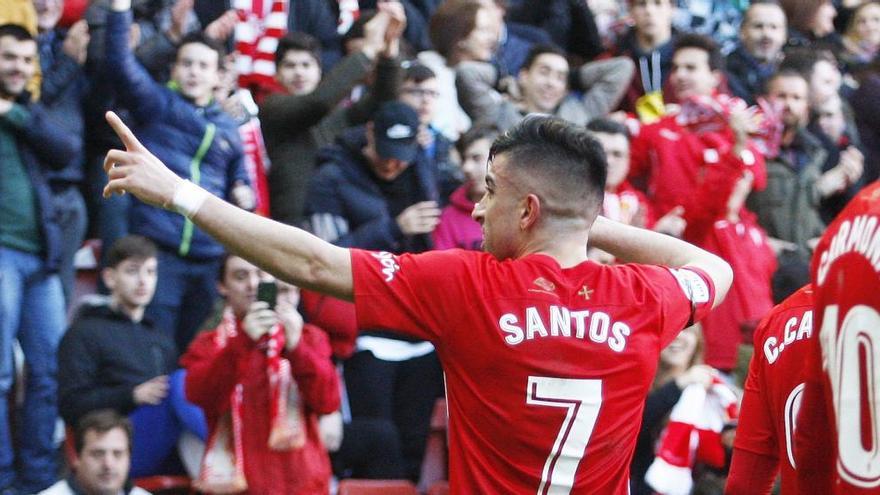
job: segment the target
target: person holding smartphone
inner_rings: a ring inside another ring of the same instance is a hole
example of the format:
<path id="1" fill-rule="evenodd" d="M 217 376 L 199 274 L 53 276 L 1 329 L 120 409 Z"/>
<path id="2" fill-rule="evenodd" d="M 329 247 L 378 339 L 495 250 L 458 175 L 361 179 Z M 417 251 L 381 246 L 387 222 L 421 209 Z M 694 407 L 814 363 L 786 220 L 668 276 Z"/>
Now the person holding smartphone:
<path id="1" fill-rule="evenodd" d="M 209 431 L 205 454 L 196 486 L 205 493 L 324 494 L 329 492 L 330 460 L 318 433 L 318 416 L 336 411 L 339 407 L 339 381 L 330 357 L 331 351 L 327 337 L 318 327 L 305 323 L 298 310 L 299 288 L 274 280 L 254 265 L 237 256 L 227 255 L 222 262 L 217 289 L 226 301 L 218 327 L 197 336 L 180 362 L 188 370 L 186 388 L 188 398 L 204 409 Z"/>

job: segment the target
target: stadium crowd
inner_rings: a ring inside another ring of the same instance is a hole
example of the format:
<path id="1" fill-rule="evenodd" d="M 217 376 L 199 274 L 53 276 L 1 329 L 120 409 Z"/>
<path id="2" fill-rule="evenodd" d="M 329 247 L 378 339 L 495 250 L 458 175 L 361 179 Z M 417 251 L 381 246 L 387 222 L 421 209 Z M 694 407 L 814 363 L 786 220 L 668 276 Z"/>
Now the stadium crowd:
<path id="1" fill-rule="evenodd" d="M 149 477 L 176 475 L 200 493 L 328 494 L 346 479 L 402 479 L 428 490 L 425 466 L 436 403 L 444 396 L 443 368 L 432 343 L 402 336 L 392 328 L 359 328 L 353 304 L 286 284 L 224 248 L 188 218 L 125 195 L 103 199 L 105 155 L 122 144 L 103 118 L 112 109 L 173 173 L 246 210 L 301 228 L 338 246 L 384 252 L 391 278 L 396 254 L 448 249 L 481 250 L 483 232 L 471 212 L 486 192 L 486 166 L 492 142 L 532 113 L 549 114 L 587 128 L 599 141 L 609 164 L 602 213 L 609 219 L 681 238 L 726 260 L 735 278 L 724 302 L 662 350 L 632 456 L 630 490 L 637 494 L 731 493 L 766 491 L 789 461 L 766 436 L 737 437 L 738 425 L 754 424 L 759 361 L 784 352 L 765 343 L 774 305 L 809 291 L 811 254 L 828 226 L 856 194 L 880 176 L 880 2 L 858 0 L 42 0 L 0 0 L 0 400 L 0 495 L 142 493 Z M 784 337 L 787 347 L 814 333 L 810 322 Z M 616 264 L 615 255 L 591 246 L 588 256 L 599 264 Z M 742 481 L 747 469 L 764 474 L 762 486 Z"/>

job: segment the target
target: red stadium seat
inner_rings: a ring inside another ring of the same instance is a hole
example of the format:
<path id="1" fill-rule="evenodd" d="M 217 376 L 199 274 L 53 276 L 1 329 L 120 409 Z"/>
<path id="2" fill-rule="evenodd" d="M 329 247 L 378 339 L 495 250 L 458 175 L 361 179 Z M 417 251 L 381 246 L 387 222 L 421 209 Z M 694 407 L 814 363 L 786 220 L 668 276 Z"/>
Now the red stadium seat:
<path id="1" fill-rule="evenodd" d="M 406 480 L 371 480 L 348 479 L 340 481 L 337 494 L 340 495 L 418 495 L 418 492 L 414 484 Z"/>

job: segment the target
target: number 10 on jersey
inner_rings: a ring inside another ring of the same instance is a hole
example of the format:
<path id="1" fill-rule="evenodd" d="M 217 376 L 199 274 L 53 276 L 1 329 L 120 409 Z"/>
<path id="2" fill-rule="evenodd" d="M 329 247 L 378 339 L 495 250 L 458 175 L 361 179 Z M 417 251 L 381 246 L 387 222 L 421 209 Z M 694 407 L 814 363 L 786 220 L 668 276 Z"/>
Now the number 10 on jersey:
<path id="1" fill-rule="evenodd" d="M 602 401 L 602 381 L 595 379 L 572 379 L 530 376 L 528 381 L 527 390 L 527 404 L 531 405 L 553 407 L 566 409 L 566 416 L 543 467 L 541 482 L 537 491 L 537 495 L 568 495 L 574 484 L 576 471 L 583 456 L 597 420 Z"/>

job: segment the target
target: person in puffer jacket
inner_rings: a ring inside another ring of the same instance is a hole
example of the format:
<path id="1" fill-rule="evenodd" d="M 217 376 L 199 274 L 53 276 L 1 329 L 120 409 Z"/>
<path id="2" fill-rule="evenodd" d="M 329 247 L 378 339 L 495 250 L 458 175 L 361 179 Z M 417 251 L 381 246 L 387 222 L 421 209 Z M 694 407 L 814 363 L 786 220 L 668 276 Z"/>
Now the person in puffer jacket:
<path id="1" fill-rule="evenodd" d="M 113 0 L 107 22 L 105 74 L 119 95 L 119 100 L 129 111 L 145 143 L 177 174 L 246 209 L 253 208 L 254 198 L 244 165 L 244 155 L 236 124 L 213 100 L 213 89 L 218 83 L 222 48 L 214 41 L 199 35 L 188 35 L 180 42 L 169 85 L 158 84 L 135 59 L 128 42 L 132 17 L 130 0 Z M 159 280 L 156 295 L 147 312 L 159 328 L 175 338 L 178 349 L 185 350 L 200 325 L 206 319 L 216 297 L 215 283 L 223 248 L 189 221 L 173 213 L 139 202 L 134 202 L 129 215 L 130 232 L 148 237 L 159 246 Z"/>

